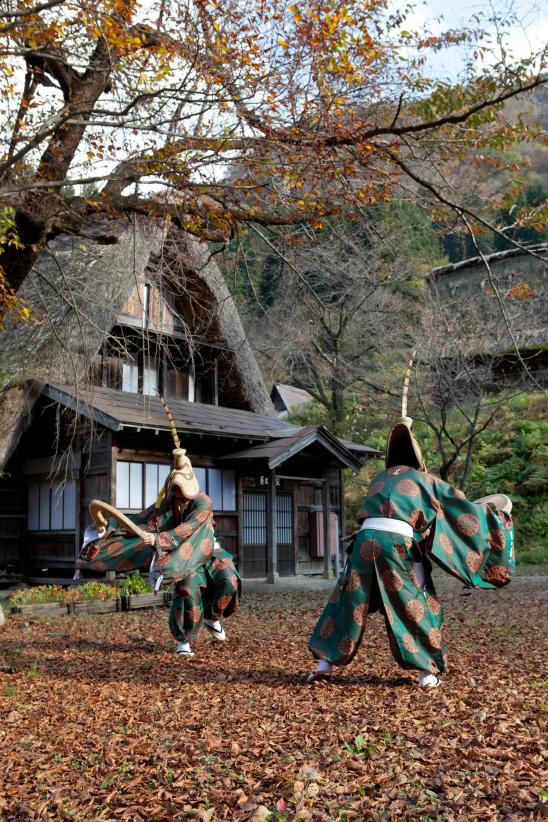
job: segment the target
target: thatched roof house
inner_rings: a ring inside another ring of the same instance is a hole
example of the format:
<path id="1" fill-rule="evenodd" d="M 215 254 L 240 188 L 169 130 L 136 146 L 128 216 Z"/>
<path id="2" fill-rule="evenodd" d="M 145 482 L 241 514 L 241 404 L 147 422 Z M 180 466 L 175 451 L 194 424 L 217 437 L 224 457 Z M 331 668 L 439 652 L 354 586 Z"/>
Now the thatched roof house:
<path id="1" fill-rule="evenodd" d="M 521 351 L 530 352 L 545 350 L 548 342 L 548 296 L 546 285 L 548 278 L 548 243 L 532 246 L 526 250 L 516 248 L 479 257 L 475 257 L 433 269 L 427 276 L 428 283 L 438 294 L 440 299 L 457 314 L 462 313 L 465 318 L 471 304 L 475 306 L 476 313 L 484 318 L 486 324 L 490 324 L 489 342 L 487 346 L 492 348 L 491 353 L 512 352 L 513 341 L 503 321 L 499 299 L 503 304 L 514 339 Z M 471 330 L 470 348 L 474 350 L 474 336 L 476 329 L 472 325 Z M 493 325 L 497 325 L 497 333 L 493 333 Z"/>
<path id="2" fill-rule="evenodd" d="M 89 499 L 100 497 L 126 511 L 146 507 L 169 467 L 171 445 L 168 426 L 157 396 L 166 395 L 181 437 L 199 473 L 202 486 L 213 497 L 218 530 L 226 548 L 234 552 L 244 574 L 258 576 L 330 568 L 331 557 L 320 545 L 336 542 L 329 512 L 339 521 L 339 536 L 344 530 L 343 468 L 360 469 L 360 459 L 377 451 L 338 440 L 321 428 L 301 430 L 278 419 L 223 277 L 209 249 L 172 226 L 134 219 L 107 224 L 115 242 L 107 246 L 93 241 L 94 234 L 105 234 L 105 222 L 89 222 L 86 239 L 60 236 L 39 259 L 23 290 L 35 320 L 7 328 L 0 336 L 0 463 L 5 469 L 0 506 L 0 572 L 11 569 L 32 578 L 44 573 L 48 580 L 69 574 L 88 516 Z M 274 462 L 265 444 L 281 441 Z M 318 530 L 316 520 L 319 511 L 324 525 Z"/>

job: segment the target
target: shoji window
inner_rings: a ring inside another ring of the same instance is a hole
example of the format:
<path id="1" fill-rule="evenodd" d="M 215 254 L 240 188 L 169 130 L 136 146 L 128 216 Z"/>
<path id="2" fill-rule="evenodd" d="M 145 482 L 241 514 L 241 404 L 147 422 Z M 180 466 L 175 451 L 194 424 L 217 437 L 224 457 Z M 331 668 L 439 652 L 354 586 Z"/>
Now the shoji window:
<path id="1" fill-rule="evenodd" d="M 207 468 L 194 467 L 194 471 L 200 485 L 200 489 L 206 493 L 211 497 L 214 511 L 236 511 L 236 484 L 235 473 L 233 470 L 213 468 Z"/>
<path id="2" fill-rule="evenodd" d="M 139 368 L 137 361 L 133 359 L 127 359 L 122 364 L 122 391 L 134 393 L 138 392 Z"/>
<path id="3" fill-rule="evenodd" d="M 122 461 L 117 461 L 116 508 L 141 511 L 151 505 L 156 499 L 159 492 L 171 470 L 169 465 Z"/>
<path id="4" fill-rule="evenodd" d="M 266 545 L 267 524 L 266 495 L 264 494 L 245 493 L 243 501 L 242 524 L 242 531 L 243 543 L 246 545 Z"/>
<path id="5" fill-rule="evenodd" d="M 292 496 L 288 494 L 278 494 L 276 502 L 277 526 L 277 534 L 276 538 L 278 544 L 293 544 L 293 504 Z"/>
<path id="6" fill-rule="evenodd" d="M 76 511 L 76 488 L 74 480 L 69 480 L 65 483 L 33 482 L 28 485 L 27 529 L 31 531 L 46 531 L 71 530 L 75 529 Z"/>

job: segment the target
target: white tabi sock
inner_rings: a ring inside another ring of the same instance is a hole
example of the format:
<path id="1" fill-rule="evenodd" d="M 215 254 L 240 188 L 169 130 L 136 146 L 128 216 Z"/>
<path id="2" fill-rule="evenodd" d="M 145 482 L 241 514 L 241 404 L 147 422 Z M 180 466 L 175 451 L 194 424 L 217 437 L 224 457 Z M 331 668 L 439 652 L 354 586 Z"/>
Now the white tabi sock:
<path id="1" fill-rule="evenodd" d="M 325 660 L 320 660 L 317 665 L 315 673 L 331 673 L 333 668 L 333 664 Z"/>
<path id="2" fill-rule="evenodd" d="M 191 649 L 189 642 L 178 642 L 177 647 L 177 651 L 176 651 L 178 655 L 195 656 Z"/>
<path id="3" fill-rule="evenodd" d="M 418 676 L 419 686 L 424 687 L 432 687 L 436 686 L 439 682 L 438 677 L 428 671 L 420 670 Z"/>
<path id="4" fill-rule="evenodd" d="M 217 620 L 208 619 L 204 619 L 205 624 L 210 626 L 213 630 L 219 632 L 219 634 L 222 630 L 222 628 L 221 623 Z"/>

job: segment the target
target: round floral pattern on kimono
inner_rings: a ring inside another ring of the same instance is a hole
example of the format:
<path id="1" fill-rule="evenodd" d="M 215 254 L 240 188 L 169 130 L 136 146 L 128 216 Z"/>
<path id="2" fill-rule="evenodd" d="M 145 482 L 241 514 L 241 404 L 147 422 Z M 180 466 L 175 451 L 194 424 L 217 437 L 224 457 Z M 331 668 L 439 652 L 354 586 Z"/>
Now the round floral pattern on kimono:
<path id="1" fill-rule="evenodd" d="M 329 603 L 334 604 L 338 603 L 340 599 L 340 597 L 339 586 L 337 585 L 333 590 L 329 598 Z"/>
<path id="2" fill-rule="evenodd" d="M 169 553 L 162 553 L 162 554 L 158 556 L 156 563 L 158 567 L 163 568 L 168 564 L 170 560 L 172 555 Z"/>
<path id="3" fill-rule="evenodd" d="M 487 571 L 486 577 L 488 582 L 497 585 L 503 585 L 509 582 L 510 576 L 509 570 L 507 567 L 499 565 L 492 565 Z"/>
<path id="4" fill-rule="evenodd" d="M 190 621 L 194 623 L 199 622 L 201 618 L 202 614 L 201 610 L 199 606 L 195 605 L 190 608 L 186 612 Z"/>
<path id="5" fill-rule="evenodd" d="M 238 577 L 234 574 L 232 574 L 229 579 L 229 585 L 234 589 L 232 590 L 237 591 L 239 586 L 238 583 Z"/>
<path id="6" fill-rule="evenodd" d="M 408 653 L 415 654 L 418 652 L 417 646 L 412 636 L 408 633 L 404 633 L 402 640 L 402 644 L 404 648 Z"/>
<path id="7" fill-rule="evenodd" d="M 365 603 L 357 605 L 353 608 L 352 615 L 353 620 L 358 626 L 362 626 L 364 619 L 367 612 Z"/>
<path id="8" fill-rule="evenodd" d="M 396 516 L 397 512 L 395 505 L 389 500 L 385 500 L 380 507 L 380 511 L 383 517 L 391 518 Z"/>
<path id="9" fill-rule="evenodd" d="M 89 565 L 89 569 L 93 571 L 102 572 L 103 572 L 107 571 L 107 567 L 105 563 L 101 561 L 98 560 L 93 562 Z"/>
<path id="10" fill-rule="evenodd" d="M 451 491 L 454 496 L 458 499 L 465 499 L 466 497 L 464 492 L 460 489 L 453 487 L 451 487 Z"/>
<path id="11" fill-rule="evenodd" d="M 192 596 L 192 592 L 190 588 L 184 585 L 178 585 L 177 588 L 177 593 L 184 598 L 190 597 Z"/>
<path id="12" fill-rule="evenodd" d="M 409 516 L 409 523 L 416 531 L 426 526 L 427 522 L 423 512 L 421 509 L 414 509 Z"/>
<path id="13" fill-rule="evenodd" d="M 213 571 L 218 571 L 223 570 L 229 568 L 232 564 L 231 560 L 227 557 L 221 557 L 213 560 L 211 567 Z"/>
<path id="14" fill-rule="evenodd" d="M 385 606 L 385 611 L 386 617 L 390 625 L 393 625 L 395 620 L 394 615 L 391 609 L 390 608 Z"/>
<path id="15" fill-rule="evenodd" d="M 439 615 L 441 610 L 441 606 L 439 602 L 436 598 L 431 595 L 428 595 L 427 600 L 428 607 L 435 616 Z"/>
<path id="16" fill-rule="evenodd" d="M 351 593 L 361 588 L 361 579 L 359 573 L 352 569 L 349 576 L 349 580 L 347 586 L 347 591 Z"/>
<path id="17" fill-rule="evenodd" d="M 394 466 L 387 469 L 387 473 L 392 476 L 393 475 L 397 475 L 402 474 L 410 470 L 409 467 L 405 466 Z"/>
<path id="18" fill-rule="evenodd" d="M 204 511 L 199 511 L 196 515 L 196 520 L 197 518 L 198 522 L 203 523 L 207 520 L 210 515 L 210 511 L 208 510 L 202 510 Z"/>
<path id="19" fill-rule="evenodd" d="M 361 558 L 367 561 L 373 561 L 380 556 L 381 552 L 381 547 L 378 541 L 375 538 L 365 539 L 361 545 L 359 551 Z"/>
<path id="20" fill-rule="evenodd" d="M 192 526 L 188 523 L 182 523 L 175 527 L 174 532 L 178 537 L 185 538 L 191 535 L 193 530 Z"/>
<path id="21" fill-rule="evenodd" d="M 179 553 L 181 558 L 186 561 L 191 560 L 193 555 L 194 549 L 192 543 L 187 541 L 187 542 L 182 543 L 179 549 Z"/>
<path id="22" fill-rule="evenodd" d="M 339 652 L 345 656 L 349 655 L 353 651 L 355 644 L 351 638 L 345 635 L 340 641 L 338 646 Z"/>
<path id="23" fill-rule="evenodd" d="M 205 556 L 209 557 L 213 550 L 213 541 L 208 537 L 207 537 L 200 541 L 200 549 Z"/>
<path id="24" fill-rule="evenodd" d="M 403 586 L 403 582 L 402 578 L 397 571 L 393 570 L 386 570 L 381 576 L 381 580 L 384 587 L 386 591 L 392 592 L 396 592 L 401 590 Z"/>
<path id="25" fill-rule="evenodd" d="M 89 563 L 91 561 L 100 554 L 100 548 L 96 544 L 92 544 L 87 548 L 86 559 Z"/>
<path id="26" fill-rule="evenodd" d="M 321 638 L 325 639 L 330 637 L 334 634 L 335 627 L 334 623 L 331 617 L 327 617 L 322 623 L 320 627 L 319 634 Z"/>
<path id="27" fill-rule="evenodd" d="M 420 590 L 422 590 L 420 582 L 414 570 L 410 568 L 409 572 L 409 576 L 414 585 Z"/>
<path id="28" fill-rule="evenodd" d="M 130 571 L 134 569 L 134 563 L 128 559 L 124 559 L 117 563 L 115 570 L 121 572 Z"/>
<path id="29" fill-rule="evenodd" d="M 157 535 L 158 543 L 162 548 L 172 547 L 173 543 L 173 539 L 168 532 L 162 532 Z"/>
<path id="30" fill-rule="evenodd" d="M 436 513 L 436 516 L 440 519 L 445 519 L 445 513 L 441 504 L 435 497 L 431 497 L 430 500 L 432 507 Z"/>
<path id="31" fill-rule="evenodd" d="M 384 486 L 384 482 L 382 480 L 378 480 L 371 485 L 368 490 L 366 496 L 370 497 L 375 495 L 383 490 Z"/>
<path id="32" fill-rule="evenodd" d="M 458 516 L 456 521 L 458 530 L 463 534 L 467 536 L 475 535 L 478 531 L 480 526 L 478 517 L 470 513 L 465 513 Z"/>
<path id="33" fill-rule="evenodd" d="M 474 551 L 469 551 L 466 555 L 465 561 L 468 568 L 474 573 L 478 571 L 482 564 L 482 555 Z"/>
<path id="34" fill-rule="evenodd" d="M 431 659 L 429 659 L 428 664 L 428 668 L 431 673 L 436 674 L 439 672 L 439 669 L 435 662 Z"/>
<path id="35" fill-rule="evenodd" d="M 110 543 L 107 547 L 107 552 L 110 557 L 115 557 L 120 555 L 124 550 L 124 546 L 122 542 L 117 540 Z"/>
<path id="36" fill-rule="evenodd" d="M 489 531 L 488 537 L 488 541 L 491 549 L 497 552 L 501 552 L 505 545 L 505 538 L 504 533 L 501 528 L 497 528 Z"/>
<path id="37" fill-rule="evenodd" d="M 420 601 L 416 599 L 411 599 L 405 606 L 405 612 L 408 618 L 414 623 L 418 623 L 423 616 L 425 611 L 424 605 Z"/>
<path id="38" fill-rule="evenodd" d="M 223 595 L 217 599 L 215 603 L 215 607 L 218 611 L 223 612 L 229 606 L 232 599 L 232 595 Z"/>
<path id="39" fill-rule="evenodd" d="M 429 643 L 432 647 L 436 649 L 440 649 L 442 644 L 442 640 L 441 631 L 437 628 L 432 628 L 428 636 Z"/>
<path id="40" fill-rule="evenodd" d="M 439 538 L 439 542 L 440 546 L 445 553 L 450 554 L 454 553 L 454 546 L 451 540 L 444 534 L 440 534 Z"/>
<path id="41" fill-rule="evenodd" d="M 395 547 L 396 551 L 401 560 L 403 560 L 407 557 L 408 550 L 407 546 L 404 544 L 399 543 L 395 545 Z"/>
<path id="42" fill-rule="evenodd" d="M 418 496 L 420 492 L 420 489 L 417 483 L 412 480 L 408 479 L 403 479 L 397 483 L 396 488 L 397 491 L 405 496 L 412 497 Z"/>

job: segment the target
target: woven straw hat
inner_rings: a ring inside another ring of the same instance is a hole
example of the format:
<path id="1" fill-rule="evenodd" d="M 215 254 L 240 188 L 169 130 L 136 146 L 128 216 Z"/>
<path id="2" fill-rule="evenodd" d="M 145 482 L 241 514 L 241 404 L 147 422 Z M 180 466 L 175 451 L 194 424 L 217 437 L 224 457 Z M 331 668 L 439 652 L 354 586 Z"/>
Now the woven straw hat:
<path id="1" fill-rule="evenodd" d="M 411 430 L 411 422 L 410 418 L 405 418 L 393 426 L 388 435 L 386 450 L 385 461 L 386 468 L 402 465 L 426 472 L 426 468 L 420 447 L 418 443 L 413 436 Z"/>
<path id="2" fill-rule="evenodd" d="M 180 448 L 180 442 L 174 421 L 166 402 L 163 397 L 160 397 L 165 412 L 168 419 L 175 447 L 172 452 L 173 456 L 173 468 L 157 501 L 157 508 L 164 493 L 172 491 L 174 487 L 178 487 L 185 498 L 189 500 L 196 498 L 200 491 L 199 484 L 192 467 L 191 461 L 186 454 L 186 450 Z"/>
<path id="3" fill-rule="evenodd" d="M 174 462 L 174 467 L 168 479 L 168 485 L 167 490 L 172 491 L 174 487 L 178 487 L 185 498 L 190 500 L 196 498 L 200 492 L 199 483 L 194 473 L 190 459 L 187 457 L 185 449 L 176 448 L 172 451 Z"/>

